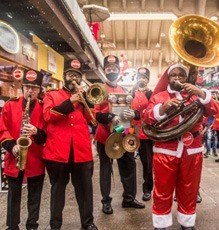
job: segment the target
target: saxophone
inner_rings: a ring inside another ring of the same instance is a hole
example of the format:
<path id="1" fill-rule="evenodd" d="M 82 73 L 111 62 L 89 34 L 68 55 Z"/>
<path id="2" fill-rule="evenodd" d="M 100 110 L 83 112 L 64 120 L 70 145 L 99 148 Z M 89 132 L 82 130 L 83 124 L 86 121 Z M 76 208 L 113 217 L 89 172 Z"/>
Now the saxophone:
<path id="1" fill-rule="evenodd" d="M 17 142 L 16 142 L 20 149 L 18 154 L 17 163 L 17 168 L 19 168 L 19 170 L 24 171 L 26 166 L 27 156 L 28 148 L 31 144 L 32 142 L 30 138 L 28 137 L 27 136 L 23 129 L 24 125 L 29 123 L 29 114 L 30 106 L 31 96 L 29 96 L 27 100 L 26 106 L 24 111 L 23 113 L 21 129 L 21 133 L 19 138 L 17 140 Z"/>

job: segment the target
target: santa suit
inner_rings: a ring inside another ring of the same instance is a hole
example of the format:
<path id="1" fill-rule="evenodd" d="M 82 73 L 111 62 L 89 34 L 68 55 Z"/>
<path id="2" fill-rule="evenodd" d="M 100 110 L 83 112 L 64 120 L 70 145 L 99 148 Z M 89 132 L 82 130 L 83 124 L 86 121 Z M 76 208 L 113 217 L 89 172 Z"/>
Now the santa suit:
<path id="1" fill-rule="evenodd" d="M 161 142 L 156 142 L 153 148 L 154 154 L 153 160 L 155 188 L 153 196 L 154 200 L 153 209 L 153 223 L 155 228 L 165 228 L 172 225 L 172 217 L 171 210 L 173 198 L 173 193 L 175 188 L 178 205 L 177 220 L 183 226 L 190 227 L 195 225 L 196 213 L 196 199 L 199 187 L 202 165 L 202 153 L 203 149 L 202 140 L 202 119 L 200 119 L 190 131 L 194 135 L 194 139 L 191 145 L 187 146 L 184 145 L 180 138 L 177 138 L 169 141 Z M 144 120 L 146 123 L 151 125 L 165 117 L 167 115 L 160 116 L 159 111 L 160 106 L 165 102 L 173 98 L 182 99 L 189 95 L 183 91 L 179 92 L 171 90 L 169 86 L 168 86 L 167 90 L 159 93 L 152 97 L 147 108 L 144 112 Z M 215 114 L 217 112 L 218 108 L 215 102 L 211 97 L 210 92 L 204 89 L 206 96 L 205 100 L 199 98 L 200 102 L 205 106 L 205 115 L 207 116 Z M 179 119 L 183 119 L 179 116 L 169 122 L 168 127 L 172 127 L 179 123 Z M 190 101 L 198 99 L 196 96 L 191 96 Z"/>
<path id="2" fill-rule="evenodd" d="M 105 150 L 105 143 L 110 134 L 110 125 L 115 114 L 111 113 L 110 114 L 109 101 L 105 100 L 99 105 L 95 105 L 94 109 L 98 123 L 96 131 L 95 138 L 97 141 L 97 149 L 100 159 L 100 184 L 102 199 L 102 203 L 111 203 L 112 198 L 110 196 L 111 187 L 111 183 L 112 163 L 110 158 L 106 155 Z M 130 202 L 134 200 L 136 195 L 136 165 L 133 153 L 126 152 L 121 158 L 117 159 L 118 166 L 122 184 L 124 189 L 123 196 L 123 201 Z M 108 93 L 124 93 L 124 89 L 118 85 L 114 87 L 106 84 L 106 88 Z"/>
<path id="3" fill-rule="evenodd" d="M 143 193 L 151 193 L 153 186 L 152 165 L 152 153 L 153 155 L 152 148 L 153 142 L 143 133 L 142 126 L 142 115 L 144 110 L 148 105 L 148 100 L 146 93 L 138 90 L 137 89 L 134 93 L 134 98 L 132 102 L 132 109 L 136 110 L 139 112 L 140 116 L 140 120 L 133 120 L 133 124 L 136 129 L 136 127 L 139 129 L 138 134 L 140 141 L 139 153 L 143 168 L 143 174 L 144 182 L 142 186 Z M 153 92 L 149 91 L 151 92 L 150 94 Z"/>
<path id="4" fill-rule="evenodd" d="M 43 157 L 46 161 L 46 167 L 50 179 L 51 187 L 51 202 L 50 209 L 51 213 L 50 222 L 51 229 L 60 229 L 62 224 L 62 213 L 65 203 L 65 191 L 71 175 L 71 181 L 75 189 L 75 193 L 79 207 L 82 228 L 85 228 L 93 223 L 93 189 L 92 185 L 93 165 L 93 160 L 90 136 L 88 126 L 88 122 L 83 104 L 76 102 L 74 104 L 70 101 L 71 93 L 68 89 L 64 88 L 62 89 L 50 91 L 45 94 L 44 101 L 44 107 L 43 111 L 46 124 L 47 139 L 43 153 Z"/>

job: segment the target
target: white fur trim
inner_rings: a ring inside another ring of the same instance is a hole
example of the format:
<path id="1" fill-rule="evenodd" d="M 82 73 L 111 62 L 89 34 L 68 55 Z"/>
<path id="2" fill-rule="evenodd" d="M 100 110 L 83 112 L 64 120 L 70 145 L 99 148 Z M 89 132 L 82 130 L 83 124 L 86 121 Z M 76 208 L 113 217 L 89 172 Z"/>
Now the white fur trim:
<path id="1" fill-rule="evenodd" d="M 152 214 L 153 224 L 154 227 L 157 228 L 166 228 L 172 225 L 172 213 L 168 213 L 170 214 L 160 215 Z"/>
<path id="2" fill-rule="evenodd" d="M 153 152 L 155 153 L 159 153 L 168 155 L 178 157 L 176 158 L 181 158 L 183 150 L 184 147 L 183 142 L 179 141 L 179 143 L 177 147 L 177 150 L 175 151 L 164 148 L 161 148 L 153 146 Z M 203 152 L 204 148 L 203 146 L 198 148 L 187 149 L 188 156 L 189 155 L 196 154 L 202 152 Z"/>
<path id="3" fill-rule="evenodd" d="M 189 70 L 186 66 L 181 63 L 177 63 L 172 65 L 171 65 L 168 70 L 167 74 L 169 75 L 169 74 L 172 70 L 176 68 L 180 68 L 184 70 L 185 71 L 187 76 L 188 76 L 189 72 Z"/>
<path id="4" fill-rule="evenodd" d="M 161 109 L 159 108 L 163 105 L 160 103 L 156 105 L 155 105 L 153 110 L 155 119 L 158 121 L 159 121 L 166 117 L 167 115 L 168 114 L 160 115 L 159 110 Z"/>
<path id="5" fill-rule="evenodd" d="M 180 224 L 181 225 L 185 227 L 191 227 L 195 226 L 196 214 L 196 213 L 190 215 L 181 213 L 178 210 L 177 215 L 177 220 Z"/>
<path id="6" fill-rule="evenodd" d="M 190 149 L 187 149 L 188 155 L 196 154 L 204 151 L 204 146 L 202 146 L 202 147 Z"/>
<path id="7" fill-rule="evenodd" d="M 199 101 L 204 105 L 209 103 L 212 97 L 210 91 L 206 89 L 203 88 L 202 91 L 203 91 L 207 94 L 206 95 L 205 99 L 199 98 Z"/>

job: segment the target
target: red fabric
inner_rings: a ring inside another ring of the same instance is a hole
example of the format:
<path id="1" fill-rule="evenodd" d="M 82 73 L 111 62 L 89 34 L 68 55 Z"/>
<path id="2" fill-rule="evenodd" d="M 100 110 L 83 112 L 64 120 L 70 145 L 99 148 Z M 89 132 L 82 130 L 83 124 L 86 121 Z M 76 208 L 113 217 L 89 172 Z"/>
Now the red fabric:
<path id="1" fill-rule="evenodd" d="M 94 22 L 92 23 L 88 23 L 90 28 L 91 28 L 92 33 L 96 41 L 100 40 L 99 39 L 99 34 L 100 26 L 98 22 Z"/>
<path id="2" fill-rule="evenodd" d="M 44 99 L 44 108 L 43 112 L 47 127 L 47 141 L 43 153 L 43 159 L 67 163 L 69 159 L 70 150 L 72 143 L 73 145 L 74 162 L 85 162 L 93 160 L 92 153 L 90 137 L 88 126 L 88 123 L 85 116 L 84 109 L 83 105 L 79 104 L 74 105 L 74 111 L 66 116 L 62 114 L 54 112 L 52 108 L 59 105 L 66 100 L 70 98 L 70 93 L 62 89 L 55 91 L 47 92 Z"/>
<path id="3" fill-rule="evenodd" d="M 110 125 L 105 125 L 98 123 L 97 129 L 96 130 L 95 139 L 100 142 L 104 144 L 105 144 L 106 140 L 110 134 Z M 110 111 L 109 103 L 108 100 L 106 100 L 99 105 L 95 105 L 94 109 L 95 115 L 98 112 L 105 113 L 109 113 Z M 106 88 L 108 93 L 124 93 L 124 89 L 123 88 L 119 86 L 115 87 L 112 87 L 107 84 L 105 84 Z"/>
<path id="4" fill-rule="evenodd" d="M 214 119 L 212 127 L 213 130 L 219 130 L 219 111 L 214 117 Z M 219 102 L 218 105 L 219 107 Z"/>
<path id="5" fill-rule="evenodd" d="M 146 108 L 148 104 L 148 100 L 145 94 L 145 92 L 137 91 L 135 91 L 134 96 L 134 98 L 132 102 L 132 109 L 137 110 L 140 114 L 141 119 L 139 120 L 133 120 L 133 125 L 138 127 L 139 129 L 139 133 L 138 135 L 139 139 L 148 139 L 148 137 L 143 133 L 142 128 L 142 118 L 143 110 L 146 109 Z"/>
<path id="6" fill-rule="evenodd" d="M 156 86 L 154 90 L 153 91 L 152 97 L 153 96 L 158 93 L 166 90 L 168 85 L 168 75 L 167 73 L 169 68 L 168 68 L 161 77 Z"/>
<path id="7" fill-rule="evenodd" d="M 22 110 L 23 97 L 18 98 L 20 99 L 14 100 L 9 100 L 5 105 L 3 109 L 0 124 L 0 141 L 3 142 L 7 140 L 12 140 L 12 139 L 16 140 L 19 138 L 23 111 Z M 42 157 L 42 151 L 43 147 L 34 143 L 32 138 L 32 145 L 28 148 L 27 161 L 25 172 L 25 177 L 31 177 L 41 175 L 45 173 L 45 168 L 44 163 Z M 17 177 L 19 172 L 18 168 L 16 166 L 17 162 L 15 158 L 11 153 L 7 152 L 5 158 L 5 165 L 4 174 L 9 175 L 7 176 Z M 42 104 L 36 102 L 35 106 L 31 114 L 30 119 L 30 123 L 39 128 L 43 129 L 43 123 Z"/>
<path id="8" fill-rule="evenodd" d="M 169 214 L 171 211 L 174 190 L 176 191 L 176 195 L 178 204 L 178 210 L 180 213 L 190 215 L 195 213 L 196 205 L 196 200 L 200 182 L 202 165 L 203 158 L 202 153 L 189 155 L 184 150 L 183 154 L 181 158 L 177 158 L 173 156 L 169 156 L 164 154 L 154 153 L 153 160 L 154 176 L 155 188 L 153 194 L 154 201 L 152 211 L 154 214 L 161 215 Z"/>

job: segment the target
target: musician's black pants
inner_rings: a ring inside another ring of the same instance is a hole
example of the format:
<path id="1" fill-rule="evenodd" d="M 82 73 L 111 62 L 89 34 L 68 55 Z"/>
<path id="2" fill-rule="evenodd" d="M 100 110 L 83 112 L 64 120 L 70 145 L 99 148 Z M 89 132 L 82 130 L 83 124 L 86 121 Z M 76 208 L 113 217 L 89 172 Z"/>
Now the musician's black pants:
<path id="1" fill-rule="evenodd" d="M 9 188 L 8 191 L 7 214 L 7 220 L 6 225 L 8 226 L 7 230 L 14 230 L 19 229 L 18 226 L 20 222 L 20 207 L 21 203 L 22 185 L 24 174 L 21 170 L 17 178 L 7 176 Z M 28 218 L 26 222 L 26 228 L 29 229 L 37 229 L 38 227 L 39 212 L 40 208 L 41 196 L 43 185 L 45 175 L 41 175 L 39 176 L 27 178 L 27 187 L 28 195 L 27 204 L 28 214 Z"/>
<path id="2" fill-rule="evenodd" d="M 85 228 L 93 223 L 93 189 L 92 185 L 93 165 L 93 161 L 89 162 L 79 163 L 74 163 L 71 158 L 68 163 L 63 163 L 51 161 L 46 161 L 46 167 L 49 177 L 51 185 L 51 189 L 50 212 L 51 216 L 50 217 L 50 223 L 51 229 L 60 229 L 62 224 L 62 214 L 65 204 L 65 191 L 71 175 L 71 181 L 74 187 L 77 201 L 79 208 L 81 223 L 82 227 Z"/>
<path id="3" fill-rule="evenodd" d="M 139 153 L 143 168 L 143 176 L 144 180 L 142 188 L 143 189 L 143 193 L 151 192 L 153 188 L 153 181 L 152 166 L 153 148 L 153 141 L 148 139 L 141 139 L 140 142 Z"/>
<path id="4" fill-rule="evenodd" d="M 119 171 L 120 176 L 124 191 L 123 194 L 123 200 L 129 202 L 135 199 L 136 195 L 136 163 L 134 158 L 134 154 L 126 152 L 121 158 L 117 159 L 117 160 Z M 100 186 L 102 198 L 102 203 L 110 203 L 112 199 L 110 196 L 111 186 L 112 161 L 106 154 L 105 151 L 105 145 L 99 142 L 97 142 L 97 151 L 99 155 L 100 163 L 100 176 L 99 174 L 100 180 Z"/>

